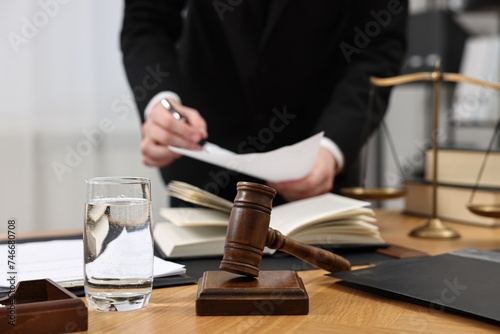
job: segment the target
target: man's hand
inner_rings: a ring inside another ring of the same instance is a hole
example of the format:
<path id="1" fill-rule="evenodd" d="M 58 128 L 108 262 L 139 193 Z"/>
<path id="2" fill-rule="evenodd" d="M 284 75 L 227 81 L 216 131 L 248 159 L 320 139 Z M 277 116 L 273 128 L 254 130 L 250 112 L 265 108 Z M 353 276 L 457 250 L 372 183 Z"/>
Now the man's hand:
<path id="1" fill-rule="evenodd" d="M 334 178 L 336 170 L 336 162 L 332 154 L 327 149 L 320 147 L 316 160 L 310 173 L 302 179 L 276 183 L 268 182 L 269 185 L 277 190 L 280 195 L 284 197 L 288 201 L 292 201 L 307 198 L 329 192 L 332 190 L 334 182 Z"/>
<path id="2" fill-rule="evenodd" d="M 200 140 L 207 138 L 207 127 L 205 121 L 196 110 L 170 101 L 176 110 L 186 118 L 187 122 L 180 121 L 174 118 L 171 113 L 167 110 L 159 103 L 154 106 L 142 128 L 143 130 L 143 139 L 141 145 L 141 151 L 144 164 L 149 166 L 162 167 L 170 164 L 181 156 L 170 150 L 167 146 L 174 146 L 189 149 L 201 149 L 199 145 Z"/>

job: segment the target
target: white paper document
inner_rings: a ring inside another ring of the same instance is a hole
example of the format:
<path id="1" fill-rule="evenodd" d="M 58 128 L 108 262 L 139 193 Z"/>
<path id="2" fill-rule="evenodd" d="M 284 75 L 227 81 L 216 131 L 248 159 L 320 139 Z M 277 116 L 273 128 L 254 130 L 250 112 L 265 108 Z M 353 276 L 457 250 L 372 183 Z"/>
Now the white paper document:
<path id="1" fill-rule="evenodd" d="M 257 153 L 239 154 L 229 151 L 209 142 L 206 143 L 203 150 L 191 150 L 170 146 L 171 150 L 177 153 L 212 164 L 269 181 L 278 182 L 300 179 L 308 174 L 312 168 L 318 152 L 323 131 L 315 135 L 293 145 L 283 147 L 269 152 Z"/>
<path id="2" fill-rule="evenodd" d="M 8 286 L 7 278 L 15 273 L 17 282 L 31 280 L 49 278 L 58 283 L 64 286 L 78 286 L 83 284 L 84 272 L 83 265 L 84 267 L 83 242 L 80 238 L 76 240 L 59 240 L 39 242 L 31 242 L 16 244 L 15 271 L 8 268 L 8 261 L 0 261 L 0 286 Z M 183 265 L 161 259 L 155 256 L 154 261 L 154 277 L 182 274 L 186 271 Z M 4 254 L 5 259 L 8 253 L 8 245 L 0 245 L 0 254 Z M 6 274 L 5 278 L 1 276 Z"/>

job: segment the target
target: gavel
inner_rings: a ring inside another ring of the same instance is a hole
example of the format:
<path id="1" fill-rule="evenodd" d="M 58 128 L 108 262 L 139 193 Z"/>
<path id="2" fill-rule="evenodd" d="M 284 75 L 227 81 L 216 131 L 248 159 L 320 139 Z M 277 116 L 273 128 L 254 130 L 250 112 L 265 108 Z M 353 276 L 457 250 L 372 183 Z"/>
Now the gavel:
<path id="1" fill-rule="evenodd" d="M 349 271 L 352 265 L 344 258 L 326 250 L 296 241 L 283 235 L 278 231 L 270 227 L 272 203 L 277 191 L 273 188 L 262 184 L 247 182 L 237 182 L 237 192 L 230 215 L 225 242 L 223 258 L 220 265 L 220 269 L 237 274 L 255 277 L 259 277 L 259 266 L 265 247 L 282 251 L 292 255 L 314 266 L 330 272 Z"/>

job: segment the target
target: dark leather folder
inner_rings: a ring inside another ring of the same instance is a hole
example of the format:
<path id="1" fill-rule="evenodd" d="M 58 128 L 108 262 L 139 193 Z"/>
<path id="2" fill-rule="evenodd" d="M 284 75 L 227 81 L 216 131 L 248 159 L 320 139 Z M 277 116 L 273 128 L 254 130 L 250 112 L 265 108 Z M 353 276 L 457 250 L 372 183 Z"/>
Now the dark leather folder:
<path id="1" fill-rule="evenodd" d="M 500 322 L 500 252 L 485 251 L 474 249 L 466 249 L 437 256 L 386 262 L 370 268 L 332 274 L 331 276 L 344 280 L 337 283 L 359 289 L 421 304 L 435 310 L 445 310 L 463 314 L 495 322 Z"/>

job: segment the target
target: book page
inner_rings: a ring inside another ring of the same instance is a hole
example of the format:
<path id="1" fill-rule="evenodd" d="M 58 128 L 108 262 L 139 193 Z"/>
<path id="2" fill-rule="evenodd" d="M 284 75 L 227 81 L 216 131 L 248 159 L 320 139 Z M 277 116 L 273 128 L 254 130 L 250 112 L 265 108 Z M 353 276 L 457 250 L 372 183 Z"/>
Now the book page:
<path id="1" fill-rule="evenodd" d="M 294 230 L 322 221 L 335 219 L 337 215 L 344 213 L 352 214 L 352 210 L 362 210 L 358 212 L 374 216 L 372 209 L 366 208 L 371 203 L 337 195 L 330 193 L 325 194 L 298 201 L 287 203 L 276 207 L 272 210 L 271 217 L 271 227 L 280 231 L 285 235 L 291 235 Z"/>
<path id="2" fill-rule="evenodd" d="M 223 212 L 230 213 L 232 208 L 233 202 L 230 201 L 188 183 L 174 180 L 171 180 L 167 185 L 167 189 L 170 195 L 179 199 L 198 205 L 217 210 Z"/>
<path id="3" fill-rule="evenodd" d="M 154 231 L 155 241 L 160 248 L 168 257 L 187 256 L 205 256 L 207 255 L 222 254 L 226 233 L 226 227 L 214 226 L 195 226 L 183 227 L 177 226 L 168 222 L 161 222 L 154 225 Z"/>
<path id="4" fill-rule="evenodd" d="M 294 230 L 303 228 L 323 221 L 331 224 L 333 220 L 340 220 L 352 217 L 358 215 L 364 215 L 364 221 L 373 222 L 377 221 L 373 209 L 367 207 L 370 203 L 349 198 L 329 193 L 322 195 L 277 206 L 272 209 L 271 216 L 270 226 L 281 231 L 285 235 Z M 160 208 L 160 215 L 168 221 L 178 226 L 227 226 L 229 222 L 229 214 L 211 209 L 187 207 L 178 207 L 174 208 Z"/>
<path id="5" fill-rule="evenodd" d="M 227 226 L 229 221 L 229 214 L 211 209 L 184 207 L 177 207 L 173 208 L 160 208 L 160 215 L 168 221 L 178 226 Z"/>

